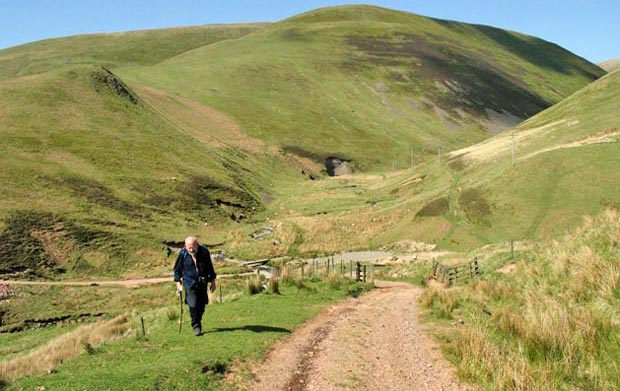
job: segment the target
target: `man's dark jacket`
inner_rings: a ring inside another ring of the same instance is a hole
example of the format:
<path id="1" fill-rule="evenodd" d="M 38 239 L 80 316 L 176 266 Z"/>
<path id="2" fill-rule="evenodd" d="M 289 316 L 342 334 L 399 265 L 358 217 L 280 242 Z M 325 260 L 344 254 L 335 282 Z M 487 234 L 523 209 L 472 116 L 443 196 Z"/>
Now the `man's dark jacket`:
<path id="1" fill-rule="evenodd" d="M 199 277 L 203 277 L 205 283 L 216 280 L 216 275 L 208 249 L 203 245 L 199 245 L 196 255 L 196 260 L 198 268 L 198 274 L 190 253 L 184 248 L 181 249 L 177 258 L 174 268 L 174 281 L 179 281 L 183 278 L 183 283 L 186 289 L 191 289 L 198 283 Z"/>

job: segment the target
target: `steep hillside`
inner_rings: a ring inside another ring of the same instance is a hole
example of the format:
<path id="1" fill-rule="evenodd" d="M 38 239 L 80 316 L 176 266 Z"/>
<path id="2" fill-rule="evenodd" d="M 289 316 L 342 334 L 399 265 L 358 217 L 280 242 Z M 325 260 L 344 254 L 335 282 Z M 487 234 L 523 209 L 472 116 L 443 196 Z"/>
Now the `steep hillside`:
<path id="1" fill-rule="evenodd" d="M 616 72 L 602 78 L 515 128 L 479 144 L 421 162 L 406 170 L 384 172 L 379 175 L 360 175 L 327 181 L 317 181 L 279 196 L 267 209 L 278 213 L 271 221 L 283 227 L 277 237 L 284 245 L 294 242 L 299 251 L 310 253 L 376 248 L 388 245 L 408 251 L 427 251 L 426 243 L 449 249 L 467 250 L 487 244 L 559 236 L 575 229 L 584 215 L 596 214 L 607 208 L 620 208 L 620 118 L 617 103 L 620 99 L 620 75 Z M 261 244 L 235 237 L 237 248 L 255 248 Z M 515 145 L 515 167 L 512 166 L 513 133 Z"/>
<path id="2" fill-rule="evenodd" d="M 0 51 L 0 80 L 20 76 L 40 73 L 67 66 L 89 64 L 95 64 L 109 67 L 134 64 L 151 65 L 189 50 L 223 40 L 237 38 L 260 29 L 265 24 L 241 24 L 237 25 L 222 25 L 186 27 L 103 34 L 92 34 L 45 40 L 14 47 Z"/>
<path id="3" fill-rule="evenodd" d="M 515 261 L 510 261 L 510 254 L 500 254 L 483 266 L 485 273 L 479 280 L 448 289 L 434 284 L 429 287 L 422 300 L 439 319 L 462 319 L 457 327 L 441 327 L 448 334 L 443 340 L 463 375 L 479 384 L 482 389 L 507 390 L 614 390 L 620 388 L 620 381 L 616 369 L 620 364 L 620 345 L 618 340 L 620 317 L 618 291 L 620 287 L 618 275 L 620 254 L 618 243 L 620 239 L 620 213 L 611 210 L 595 218 L 589 218 L 571 233 L 556 241 L 542 243 L 533 252 L 517 253 Z"/>
<path id="4" fill-rule="evenodd" d="M 605 61 L 598 64 L 598 66 L 608 72 L 612 72 L 617 70 L 620 69 L 620 59 L 611 59 L 606 61 Z"/>
<path id="5" fill-rule="evenodd" d="M 147 85 L 212 106 L 229 115 L 248 133 L 293 154 L 310 158 L 322 164 L 329 155 L 354 160 L 354 165 L 363 170 L 380 169 L 409 163 L 409 149 L 414 146 L 421 156 L 426 156 L 440 147 L 450 150 L 480 141 L 523 120 L 555 103 L 603 74 L 601 69 L 555 45 L 536 38 L 493 28 L 432 19 L 370 6 L 345 6 L 318 10 L 271 25 L 237 40 L 202 47 L 150 67 L 126 67 L 117 70 L 123 79 L 131 83 Z"/>
<path id="6" fill-rule="evenodd" d="M 420 162 L 405 170 L 386 171 L 373 175 L 358 175 L 308 183 L 298 189 L 276 186 L 275 199 L 266 210 L 272 224 L 281 228 L 270 237 L 281 242 L 279 248 L 239 235 L 229 237 L 235 252 L 247 253 L 257 249 L 266 254 L 275 254 L 281 247 L 307 254 L 329 253 L 361 249 L 388 247 L 406 251 L 426 251 L 436 245 L 444 249 L 467 250 L 487 244 L 558 236 L 574 229 L 584 215 L 593 215 L 607 208 L 620 208 L 620 176 L 616 170 L 620 165 L 620 115 L 617 109 L 620 87 L 620 74 L 616 73 L 604 77 L 508 132 L 494 137 L 482 143 Z M 515 140 L 515 167 L 512 166 L 512 134 Z"/>
<path id="7" fill-rule="evenodd" d="M 426 161 L 440 147 L 443 153 L 481 141 L 547 107 L 601 75 L 603 71 L 555 45 L 527 36 L 492 28 L 438 20 L 369 6 L 344 6 L 313 11 L 272 25 L 213 26 L 74 37 L 44 41 L 0 51 L 0 182 L 0 274 L 18 272 L 45 275 L 62 269 L 72 274 L 155 275 L 170 267 L 163 242 L 197 232 L 210 243 L 223 243 L 229 253 L 242 257 L 312 254 L 356 248 L 375 248 L 403 240 L 422 240 L 448 246 L 472 246 L 516 234 L 533 235 L 555 219 L 556 199 L 548 195 L 524 216 L 502 220 L 531 200 L 516 180 L 493 187 L 489 181 L 509 175 L 504 154 L 479 164 L 467 149 L 451 156 L 450 166 Z M 597 96 L 611 93 L 599 82 L 591 91 L 593 106 L 570 133 L 582 137 L 611 128 L 617 117 L 608 107 L 614 103 Z M 575 170 L 564 160 L 554 160 L 549 170 L 613 178 L 598 187 L 595 205 L 618 202 L 609 188 L 616 183 L 606 166 L 595 172 Z M 371 174 L 318 182 L 327 157 L 338 157 Z M 518 179 L 532 185 L 529 173 L 557 150 L 526 157 L 524 145 L 515 171 L 524 170 Z M 564 111 L 582 103 L 578 98 L 532 121 L 562 121 L 575 125 Z M 273 232 L 269 240 L 255 241 L 256 223 L 270 224 Z M 596 209 L 585 194 L 568 216 Z M 413 151 L 416 176 L 388 172 L 410 165 Z M 543 140 L 529 154 L 556 145 Z M 461 183 L 473 189 L 461 196 Z M 596 130 L 584 127 L 602 119 Z M 540 186 L 553 183 L 541 175 Z M 564 191 L 576 177 L 556 189 Z M 565 201 L 566 208 L 576 205 L 574 200 Z M 585 163 L 595 156 L 580 155 Z M 578 141 L 561 136 L 562 143 Z"/>
<path id="8" fill-rule="evenodd" d="M 34 276 L 56 270 L 97 274 L 131 272 L 143 265 L 150 265 L 141 274 L 161 273 L 160 265 L 166 267 L 164 240 L 177 240 L 190 232 L 208 235 L 211 243 L 220 240 L 205 223 L 222 226 L 229 221 L 243 219 L 262 209 L 261 192 L 268 186 L 264 176 L 275 170 L 294 175 L 284 162 L 267 154 L 254 154 L 219 142 L 212 128 L 223 129 L 225 117 L 213 111 L 199 111 L 195 106 L 191 108 L 196 118 L 203 126 L 191 130 L 165 120 L 153 106 L 140 98 L 104 67 L 85 66 L 0 82 L 0 125 L 2 141 L 0 148 L 0 222 L 0 273 L 31 271 Z M 186 102 L 179 102 L 178 107 L 186 107 Z"/>
<path id="9" fill-rule="evenodd" d="M 450 185 L 450 220 L 466 227 L 488 241 L 529 238 L 545 235 L 554 236 L 570 230 L 585 215 L 595 214 L 608 207 L 619 207 L 620 176 L 617 170 L 620 163 L 620 114 L 616 108 L 620 99 L 620 76 L 617 72 L 605 76 L 556 105 L 519 125 L 512 130 L 481 143 L 452 153 L 448 156 L 447 167 L 454 179 Z M 515 166 L 512 165 L 513 144 Z"/>

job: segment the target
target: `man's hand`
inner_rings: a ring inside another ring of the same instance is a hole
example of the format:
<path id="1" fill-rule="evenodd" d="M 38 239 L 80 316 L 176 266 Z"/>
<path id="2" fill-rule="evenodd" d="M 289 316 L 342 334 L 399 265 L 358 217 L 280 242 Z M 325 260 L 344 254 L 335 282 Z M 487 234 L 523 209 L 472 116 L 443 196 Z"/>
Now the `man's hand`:
<path id="1" fill-rule="evenodd" d="M 182 292 L 183 289 L 182 284 L 180 281 L 177 281 L 176 284 L 176 295 L 179 296 Z"/>
<path id="2" fill-rule="evenodd" d="M 210 286 L 210 290 L 212 293 L 216 291 L 217 288 L 216 283 L 215 281 L 212 281 Z"/>

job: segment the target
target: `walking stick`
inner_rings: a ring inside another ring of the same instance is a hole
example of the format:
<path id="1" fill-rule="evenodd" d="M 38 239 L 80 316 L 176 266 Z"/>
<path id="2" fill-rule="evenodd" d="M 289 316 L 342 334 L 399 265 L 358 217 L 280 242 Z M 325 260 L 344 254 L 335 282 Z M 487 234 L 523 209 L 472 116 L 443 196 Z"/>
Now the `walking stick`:
<path id="1" fill-rule="evenodd" d="M 181 333 L 182 328 L 183 314 L 183 291 L 180 291 L 176 293 L 179 298 L 180 308 L 180 312 L 179 331 L 177 332 Z"/>

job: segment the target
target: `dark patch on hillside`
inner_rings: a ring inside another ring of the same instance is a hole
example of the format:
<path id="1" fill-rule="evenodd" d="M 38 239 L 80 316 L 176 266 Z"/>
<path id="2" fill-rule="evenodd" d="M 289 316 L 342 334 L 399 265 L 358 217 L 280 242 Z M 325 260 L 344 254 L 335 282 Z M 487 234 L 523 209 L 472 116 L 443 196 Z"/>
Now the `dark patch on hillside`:
<path id="1" fill-rule="evenodd" d="M 107 315 L 101 311 L 96 313 L 83 313 L 62 315 L 46 318 L 25 319 L 17 324 L 14 324 L 6 328 L 0 329 L 0 333 L 14 333 L 26 330 L 31 330 L 64 324 L 69 321 L 81 321 L 85 319 L 99 318 Z"/>
<path id="2" fill-rule="evenodd" d="M 454 116 L 459 117 L 454 109 L 459 108 L 477 117 L 487 117 L 486 108 L 501 112 L 505 111 L 522 118 L 528 117 L 550 106 L 550 102 L 532 92 L 527 84 L 503 71 L 502 65 L 494 61 L 491 55 L 482 53 L 467 53 L 459 49 L 459 42 L 447 41 L 444 37 L 428 35 L 424 37 L 406 33 L 399 33 L 390 35 L 368 36 L 351 36 L 346 38 L 346 43 L 365 54 L 363 58 L 348 60 L 344 66 L 356 69 L 367 69 L 372 65 L 395 69 L 391 70 L 392 88 L 397 88 L 405 92 L 418 95 L 424 90 L 424 95 L 432 99 L 434 103 Z"/>
<path id="3" fill-rule="evenodd" d="M 322 165 L 325 163 L 325 156 L 321 154 L 315 152 L 309 151 L 298 146 L 292 145 L 284 145 L 282 148 L 283 152 L 293 154 L 303 158 L 306 158 Z"/>
<path id="4" fill-rule="evenodd" d="M 460 171 L 464 170 L 467 166 L 463 158 L 459 156 L 454 158 L 453 158 L 448 161 L 448 166 L 452 169 L 456 171 Z"/>
<path id="5" fill-rule="evenodd" d="M 557 45 L 540 39 L 514 33 L 494 27 L 482 25 L 470 25 L 468 26 L 475 29 L 506 49 L 509 52 L 513 53 L 528 62 L 537 66 L 568 75 L 575 74 L 579 74 L 591 80 L 596 80 L 604 74 L 593 65 L 583 61 L 578 62 L 576 57 L 571 53 Z M 460 32 L 461 28 L 460 24 L 449 21 L 441 20 L 434 20 L 438 23 L 451 30 L 456 30 Z"/>
<path id="6" fill-rule="evenodd" d="M 310 40 L 308 32 L 304 30 L 297 28 L 293 27 L 289 28 L 283 29 L 279 31 L 279 36 L 286 40 L 297 42 L 306 42 Z"/>
<path id="7" fill-rule="evenodd" d="M 491 207 L 487 200 L 484 197 L 482 193 L 479 189 L 465 189 L 459 196 L 459 205 L 464 212 L 468 220 L 476 224 L 486 226 L 490 224 L 488 219 L 491 215 Z"/>
<path id="8" fill-rule="evenodd" d="M 220 216 L 225 216 L 237 221 L 248 217 L 263 207 L 261 201 L 257 200 L 252 194 L 244 190 L 243 180 L 238 182 L 240 188 L 235 188 L 224 185 L 206 176 L 193 176 L 187 181 L 164 181 L 144 183 L 134 189 L 142 194 L 142 201 L 162 214 L 177 213 L 184 213 L 197 214 L 204 219 Z"/>
<path id="9" fill-rule="evenodd" d="M 423 207 L 417 212 L 416 217 L 428 217 L 441 216 L 449 211 L 449 202 L 447 197 L 441 197 L 430 202 Z"/>
<path id="10" fill-rule="evenodd" d="M 54 186 L 67 189 L 75 196 L 85 199 L 90 202 L 106 208 L 114 210 L 122 214 L 132 218 L 150 218 L 150 212 L 139 205 L 121 199 L 114 195 L 111 189 L 96 181 L 85 177 L 71 176 L 60 176 L 46 179 Z"/>
<path id="11" fill-rule="evenodd" d="M 98 92 L 106 91 L 111 91 L 122 98 L 127 100 L 136 106 L 139 102 L 136 96 L 129 90 L 127 86 L 110 71 L 106 67 L 101 67 L 100 70 L 91 73 L 91 75 L 95 83 L 95 90 Z"/>
<path id="12" fill-rule="evenodd" d="M 187 207 L 200 209 L 205 207 L 218 214 L 224 214 L 236 221 L 246 218 L 262 206 L 251 193 L 245 191 L 222 185 L 207 177 L 194 177 L 191 182 L 186 182 L 182 187 L 183 194 L 187 196 Z M 240 183 L 241 187 L 244 184 Z"/>
<path id="13" fill-rule="evenodd" d="M 0 235 L 0 274 L 20 273 L 27 272 L 32 276 L 43 276 L 53 273 L 63 272 L 64 270 L 59 264 L 62 258 L 70 255 L 59 251 L 63 249 L 63 242 L 77 249 L 89 247 L 98 247 L 103 244 L 110 245 L 114 240 L 113 236 L 106 232 L 91 229 L 45 212 L 31 211 L 20 211 L 15 213 L 6 220 L 6 228 Z M 50 249 L 50 241 L 54 248 Z"/>

